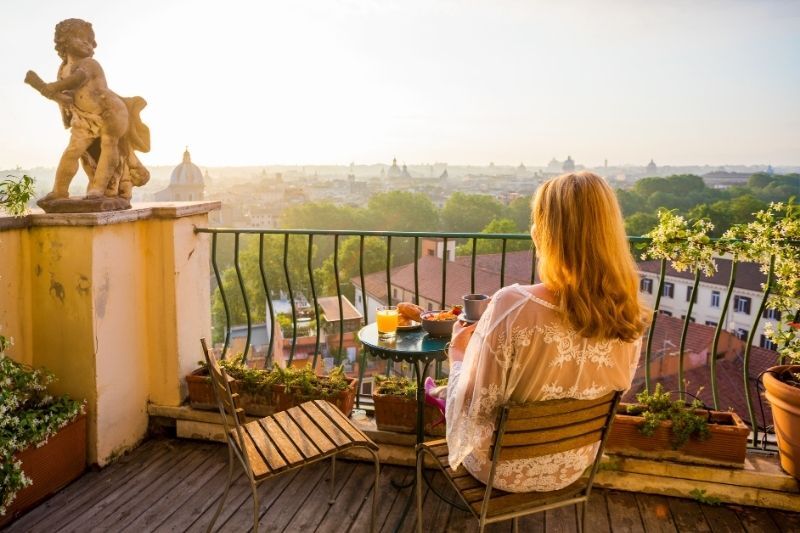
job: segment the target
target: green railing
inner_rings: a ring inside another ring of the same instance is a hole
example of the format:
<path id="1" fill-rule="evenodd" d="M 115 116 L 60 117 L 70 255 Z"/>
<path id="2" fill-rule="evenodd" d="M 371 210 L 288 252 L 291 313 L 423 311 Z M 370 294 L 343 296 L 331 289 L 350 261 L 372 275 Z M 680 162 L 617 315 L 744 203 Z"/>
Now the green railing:
<path id="1" fill-rule="evenodd" d="M 281 230 L 223 228 L 199 228 L 197 232 L 211 235 L 211 263 L 224 312 L 224 324 L 214 324 L 222 333 L 222 358 L 228 354 L 233 324 L 230 307 L 231 295 L 226 293 L 219 263 L 219 243 L 222 238 L 233 239 L 233 257 L 230 263 L 235 273 L 236 289 L 242 301 L 246 327 L 246 336 L 242 355 L 245 361 L 250 353 L 253 322 L 246 280 L 240 264 L 240 240 L 246 236 L 258 239 L 258 273 L 260 280 L 260 296 L 266 299 L 265 320 L 275 325 L 276 313 L 273 306 L 275 287 L 279 285 L 286 290 L 291 312 L 291 343 L 287 360 L 290 365 L 296 355 L 298 315 L 295 303 L 297 283 L 304 286 L 303 296 L 310 294 L 315 323 L 315 345 L 311 364 L 316 369 L 320 353 L 321 323 L 318 299 L 328 294 L 320 294 L 315 275 L 315 244 L 324 238 L 332 239 L 334 290 L 328 289 L 338 300 L 338 354 L 342 354 L 345 331 L 342 284 L 340 277 L 340 239 L 348 237 L 359 238 L 358 277 L 362 293 L 361 310 L 365 321 L 369 314 L 365 277 L 372 273 L 365 270 L 365 238 L 372 237 L 382 238 L 386 245 L 384 265 L 387 305 L 393 305 L 392 269 L 400 265 L 393 264 L 393 245 L 400 241 L 414 252 L 410 254 L 413 265 L 413 301 L 418 304 L 420 300 L 420 239 L 435 239 L 442 243 L 440 294 L 438 299 L 441 308 L 453 303 L 445 301 L 448 278 L 448 242 L 455 241 L 470 245 L 470 291 L 475 293 L 479 241 L 500 241 L 500 263 L 497 289 L 505 285 L 509 241 L 531 241 L 528 234 L 501 234 L 293 229 Z M 747 405 L 746 420 L 752 427 L 751 446 L 759 442 L 759 433 L 768 430 L 757 423 L 755 407 L 751 386 L 757 387 L 757 379 L 750 375 L 750 363 L 752 344 L 763 314 L 773 277 L 770 269 L 760 307 L 754 315 L 744 350 L 741 390 Z M 691 280 L 692 293 L 684 319 L 678 352 L 677 393 L 685 399 L 685 364 L 686 342 L 702 275 L 698 269 Z M 735 286 L 739 261 L 733 259 L 724 300 L 713 336 L 711 353 L 716 354 Z M 643 358 L 645 387 L 650 390 L 653 384 L 652 373 L 654 327 L 648 330 Z M 292 270 L 290 263 L 290 238 L 300 239 L 299 245 L 305 247 L 304 280 L 296 279 L 300 270 Z M 659 319 L 667 271 L 667 260 L 661 260 L 652 318 L 654 325 Z M 714 409 L 727 408 L 720 404 L 716 356 L 710 356 L 709 361 L 709 381 Z M 270 279 L 265 265 L 267 256 L 282 253 L 282 279 Z M 282 249 L 268 250 L 265 239 L 269 235 L 283 238 Z M 534 282 L 536 255 L 531 243 L 528 281 Z M 640 248 L 650 241 L 642 237 L 629 237 L 632 248 Z M 363 349 L 359 359 L 359 391 L 366 363 Z M 266 354 L 274 352 L 275 331 L 270 330 Z M 442 373 L 441 367 L 436 367 L 437 375 Z M 391 365 L 387 364 L 387 372 L 391 371 Z"/>

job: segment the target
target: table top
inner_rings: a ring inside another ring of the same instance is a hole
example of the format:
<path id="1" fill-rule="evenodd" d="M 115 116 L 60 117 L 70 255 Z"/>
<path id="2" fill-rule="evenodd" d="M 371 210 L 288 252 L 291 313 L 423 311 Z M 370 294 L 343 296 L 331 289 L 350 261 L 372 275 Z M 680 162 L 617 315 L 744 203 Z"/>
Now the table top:
<path id="1" fill-rule="evenodd" d="M 418 358 L 442 360 L 446 359 L 445 347 L 450 341 L 450 337 L 432 337 L 421 328 L 409 331 L 398 331 L 394 340 L 383 340 L 378 337 L 377 324 L 371 323 L 361 329 L 358 334 L 359 340 L 372 352 L 379 356 L 388 358 L 409 360 L 414 358 Z"/>

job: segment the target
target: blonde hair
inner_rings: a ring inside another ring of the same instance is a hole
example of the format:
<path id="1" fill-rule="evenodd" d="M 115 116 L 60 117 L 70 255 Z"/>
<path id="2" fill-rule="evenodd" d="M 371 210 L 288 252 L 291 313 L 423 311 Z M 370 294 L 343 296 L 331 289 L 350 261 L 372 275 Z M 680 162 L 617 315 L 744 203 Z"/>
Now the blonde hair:
<path id="1" fill-rule="evenodd" d="M 644 310 L 640 303 L 638 293 L 639 276 L 629 246 L 619 205 L 614 192 L 604 179 L 590 172 L 568 173 L 548 180 L 537 190 L 532 203 L 532 234 L 536 243 L 539 260 L 539 274 L 546 287 L 557 297 L 560 315 L 582 336 L 588 338 L 615 339 L 630 342 L 640 337 L 645 326 Z"/>

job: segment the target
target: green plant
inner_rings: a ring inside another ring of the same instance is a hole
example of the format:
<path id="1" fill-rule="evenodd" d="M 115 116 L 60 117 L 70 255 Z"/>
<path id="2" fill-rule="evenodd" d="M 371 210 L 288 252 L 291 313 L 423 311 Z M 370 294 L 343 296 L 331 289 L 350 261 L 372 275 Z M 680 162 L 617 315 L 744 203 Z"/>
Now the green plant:
<path id="1" fill-rule="evenodd" d="M 762 272 L 769 275 L 771 268 L 774 275 L 766 307 L 781 312 L 781 320 L 774 324 L 768 323 L 765 327 L 765 335 L 778 345 L 778 350 L 781 355 L 788 358 L 796 364 L 800 364 L 800 324 L 795 323 L 796 313 L 800 303 L 800 207 L 791 199 L 786 203 L 771 203 L 768 208 L 755 214 L 755 220 L 747 224 L 736 225 L 726 232 L 721 240 L 721 244 L 745 260 L 749 260 L 760 264 Z"/>
<path id="2" fill-rule="evenodd" d="M 32 177 L 25 175 L 18 179 L 14 176 L 9 176 L 4 180 L 0 180 L 0 209 L 4 209 L 10 214 L 14 216 L 20 216 L 24 214 L 27 208 L 27 205 L 33 197 L 35 192 L 33 186 L 34 181 Z"/>
<path id="3" fill-rule="evenodd" d="M 663 421 L 672 421 L 671 443 L 674 449 L 679 449 L 691 438 L 704 439 L 708 437 L 709 433 L 707 416 L 697 413 L 703 406 L 701 401 L 695 399 L 688 406 L 684 400 L 672 400 L 670 393 L 664 391 L 662 386 L 659 382 L 653 392 L 643 391 L 636 395 L 638 404 L 628 406 L 628 413 L 642 416 L 644 420 L 639 429 L 641 433 L 651 437 Z"/>
<path id="4" fill-rule="evenodd" d="M 4 515 L 7 507 L 13 502 L 18 491 L 32 483 L 23 472 L 21 463 L 14 458 L 15 453 L 32 446 L 42 446 L 54 434 L 85 411 L 85 404 L 65 396 L 54 397 L 47 394 L 47 386 L 55 380 L 54 376 L 45 370 L 32 368 L 12 360 L 3 353 L 11 344 L 10 339 L 0 336 L 0 515 Z"/>
<path id="5" fill-rule="evenodd" d="M 694 489 L 688 494 L 691 498 L 700 503 L 715 506 L 720 504 L 721 500 L 716 497 L 708 495 L 705 489 Z"/>
<path id="6" fill-rule="evenodd" d="M 402 396 L 412 398 L 416 397 L 417 386 L 415 381 L 403 376 L 397 375 L 393 376 L 377 375 L 373 377 L 375 385 L 375 392 L 379 394 L 386 395 Z M 438 386 L 447 385 L 449 379 L 443 378 L 435 381 Z"/>
<path id="7" fill-rule="evenodd" d="M 647 249 L 642 255 L 642 259 L 664 259 L 669 260 L 673 268 L 679 272 L 689 269 L 699 269 L 707 276 L 713 275 L 717 270 L 717 266 L 713 259 L 715 250 L 708 233 L 713 230 L 713 225 L 707 220 L 701 219 L 690 222 L 683 217 L 670 210 L 660 209 L 658 213 L 658 225 L 645 236 L 652 239 Z"/>

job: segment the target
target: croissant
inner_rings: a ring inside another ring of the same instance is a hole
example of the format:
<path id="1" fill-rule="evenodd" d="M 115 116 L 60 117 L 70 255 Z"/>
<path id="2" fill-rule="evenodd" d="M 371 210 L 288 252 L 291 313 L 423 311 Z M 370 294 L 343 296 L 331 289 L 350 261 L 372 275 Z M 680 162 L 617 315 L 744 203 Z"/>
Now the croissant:
<path id="1" fill-rule="evenodd" d="M 407 318 L 418 322 L 422 320 L 420 316 L 424 309 L 412 303 L 408 302 L 402 302 L 397 304 L 398 312 L 401 315 Z"/>

